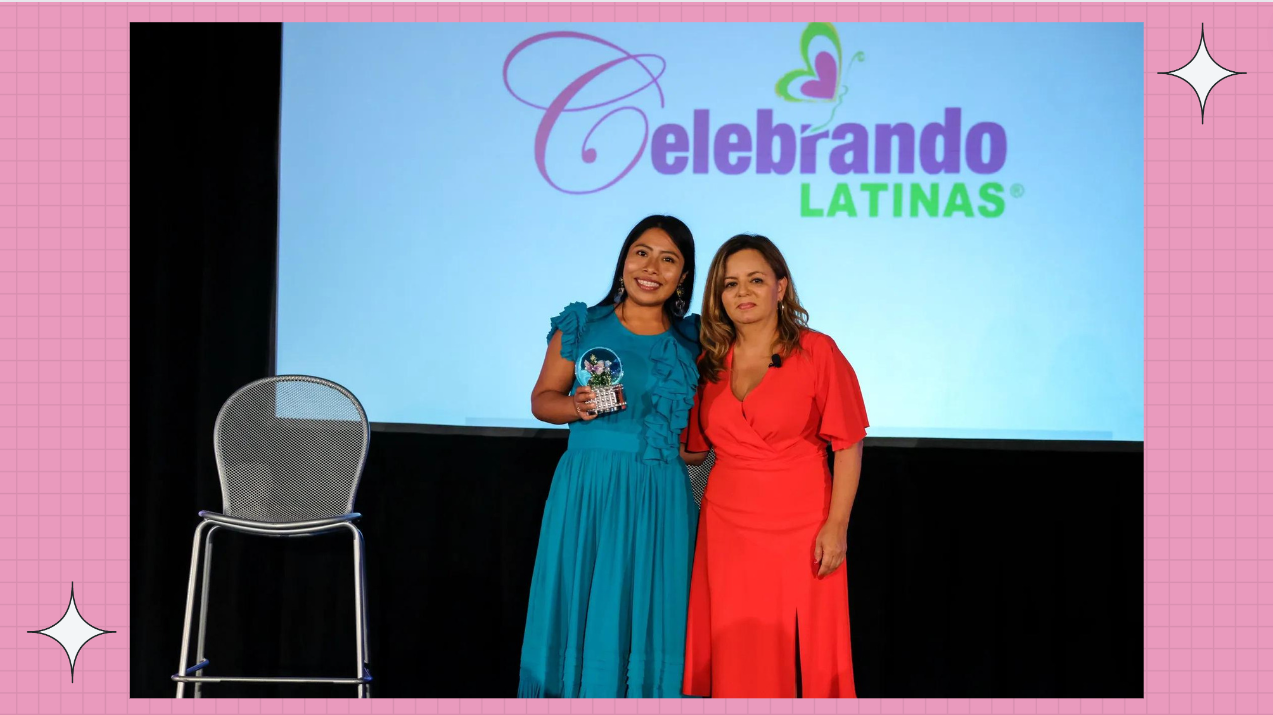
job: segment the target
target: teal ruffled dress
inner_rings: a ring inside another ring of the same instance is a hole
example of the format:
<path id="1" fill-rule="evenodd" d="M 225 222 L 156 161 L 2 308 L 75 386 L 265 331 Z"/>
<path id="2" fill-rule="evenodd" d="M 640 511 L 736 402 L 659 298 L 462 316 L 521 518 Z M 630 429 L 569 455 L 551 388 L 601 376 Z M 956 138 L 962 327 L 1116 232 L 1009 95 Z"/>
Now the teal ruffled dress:
<path id="1" fill-rule="evenodd" d="M 519 697 L 616 698 L 626 697 L 681 698 L 687 606 L 698 511 L 678 445 L 693 402 L 697 381 L 698 317 L 687 317 L 661 335 L 636 335 L 621 324 L 612 307 L 590 308 L 574 302 L 552 321 L 549 337 L 562 330 L 562 357 L 576 362 L 604 348 L 619 356 L 628 409 L 570 424 L 569 444 L 556 469 L 545 508 L 532 582 L 520 667 Z"/>

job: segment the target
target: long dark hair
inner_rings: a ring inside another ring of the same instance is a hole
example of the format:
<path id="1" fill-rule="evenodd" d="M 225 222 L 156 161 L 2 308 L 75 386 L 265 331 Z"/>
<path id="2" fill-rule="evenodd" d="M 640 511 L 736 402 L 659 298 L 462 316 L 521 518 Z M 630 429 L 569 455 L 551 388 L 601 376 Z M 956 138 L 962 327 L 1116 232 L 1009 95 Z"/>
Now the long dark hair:
<path id="1" fill-rule="evenodd" d="M 710 264 L 705 291 L 700 337 L 703 353 L 699 366 L 700 374 L 708 381 L 715 382 L 724 366 L 725 358 L 736 337 L 736 330 L 721 301 L 725 280 L 725 264 L 729 257 L 743 250 L 751 249 L 758 251 L 774 273 L 776 281 L 786 278 L 788 282 L 784 296 L 778 306 L 778 352 L 785 356 L 800 350 L 800 335 L 808 327 L 808 313 L 799 301 L 794 281 L 784 257 L 774 243 L 767 237 L 750 234 L 740 234 L 731 238 L 721 246 Z"/>
<path id="2" fill-rule="evenodd" d="M 680 285 L 683 289 L 682 299 L 685 309 L 677 312 L 675 292 L 664 304 L 663 309 L 672 325 L 685 314 L 692 302 L 695 273 L 695 251 L 693 235 L 687 225 L 675 217 L 665 215 L 651 215 L 638 222 L 629 233 L 620 250 L 608 293 L 595 307 L 614 305 L 621 281 L 627 254 L 636 240 L 649 229 L 657 228 L 666 232 L 683 256 L 683 281 Z"/>

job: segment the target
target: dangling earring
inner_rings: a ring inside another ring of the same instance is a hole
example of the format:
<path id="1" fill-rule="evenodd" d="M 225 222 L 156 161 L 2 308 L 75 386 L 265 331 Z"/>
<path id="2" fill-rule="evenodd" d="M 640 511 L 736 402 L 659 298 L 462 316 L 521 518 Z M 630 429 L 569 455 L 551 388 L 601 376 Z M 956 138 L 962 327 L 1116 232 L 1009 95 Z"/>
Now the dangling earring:
<path id="1" fill-rule="evenodd" d="M 624 295 L 624 285 L 621 277 L 618 281 L 618 289 L 614 299 L 615 304 L 622 302 Z"/>
<path id="2" fill-rule="evenodd" d="M 678 315 L 684 314 L 686 307 L 686 303 L 683 298 L 684 292 L 683 287 L 678 285 L 676 291 L 677 299 L 674 305 Z"/>

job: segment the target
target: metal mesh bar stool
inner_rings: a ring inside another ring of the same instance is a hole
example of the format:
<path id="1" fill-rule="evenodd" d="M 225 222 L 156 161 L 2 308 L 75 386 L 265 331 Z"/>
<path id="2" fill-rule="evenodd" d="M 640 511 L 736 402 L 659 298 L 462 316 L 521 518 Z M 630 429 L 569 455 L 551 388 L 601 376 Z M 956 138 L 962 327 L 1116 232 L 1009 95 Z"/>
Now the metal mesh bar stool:
<path id="1" fill-rule="evenodd" d="M 272 683 L 315 683 L 357 685 L 359 698 L 370 697 L 363 535 L 352 522 L 361 515 L 352 511 L 369 443 L 368 420 L 359 401 L 344 387 L 320 378 L 292 375 L 262 379 L 240 388 L 223 404 L 214 426 L 214 448 L 223 500 L 222 513 L 202 511 L 194 534 L 179 669 L 171 678 L 177 683 L 176 698 L 182 698 L 187 683 L 194 683 L 194 697 L 201 697 L 202 683 L 235 682 Z M 252 677 L 203 675 L 209 664 L 204 651 L 213 534 L 222 529 L 267 537 L 302 537 L 347 530 L 352 538 L 357 667 L 350 677 Z M 192 666 L 188 660 L 196 584 L 202 556 L 202 580 L 195 661 Z"/>
<path id="2" fill-rule="evenodd" d="M 687 468 L 696 504 L 700 506 L 707 482 L 709 474 L 715 462 L 715 455 L 714 450 L 710 450 L 707 457 L 700 465 L 687 465 Z"/>

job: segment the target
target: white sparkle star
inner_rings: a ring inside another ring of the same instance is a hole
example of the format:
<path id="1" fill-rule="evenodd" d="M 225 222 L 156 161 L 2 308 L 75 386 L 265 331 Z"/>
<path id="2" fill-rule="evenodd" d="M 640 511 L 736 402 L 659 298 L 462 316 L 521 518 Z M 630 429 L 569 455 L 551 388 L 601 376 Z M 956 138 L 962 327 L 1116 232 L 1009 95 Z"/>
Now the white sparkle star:
<path id="1" fill-rule="evenodd" d="M 1234 75 L 1246 74 L 1245 72 L 1231 71 L 1219 65 L 1210 55 L 1205 42 L 1205 25 L 1203 25 L 1198 50 L 1190 62 L 1177 70 L 1158 73 L 1174 76 L 1187 82 L 1194 90 L 1200 102 L 1201 120 L 1205 124 L 1205 103 L 1210 92 L 1221 80 Z"/>
<path id="2" fill-rule="evenodd" d="M 72 582 L 70 602 L 63 617 L 55 624 L 47 628 L 28 632 L 47 636 L 55 640 L 64 648 L 70 663 L 72 683 L 74 678 L 74 667 L 78 653 L 89 640 L 103 634 L 116 632 L 98 629 L 85 621 L 77 609 L 74 597 L 74 588 Z"/>

